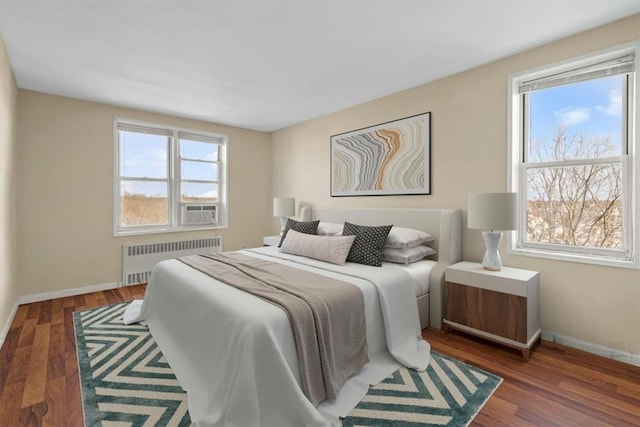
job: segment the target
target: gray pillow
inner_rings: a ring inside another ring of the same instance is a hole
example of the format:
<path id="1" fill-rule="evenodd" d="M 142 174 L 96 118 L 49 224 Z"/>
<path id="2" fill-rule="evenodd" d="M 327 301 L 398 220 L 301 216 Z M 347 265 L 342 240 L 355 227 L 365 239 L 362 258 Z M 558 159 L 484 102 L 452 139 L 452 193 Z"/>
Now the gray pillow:
<path id="1" fill-rule="evenodd" d="M 344 265 L 350 249 L 356 236 L 323 236 L 300 233 L 294 230 L 290 229 L 280 249 L 280 252 L 303 256 L 340 265 Z"/>
<path id="2" fill-rule="evenodd" d="M 386 240 L 392 225 L 376 226 L 369 226 L 357 225 L 346 222 L 344 222 L 343 236 L 352 235 L 356 236 L 351 248 L 347 260 L 353 262 L 367 265 L 381 267 L 381 252 Z"/>

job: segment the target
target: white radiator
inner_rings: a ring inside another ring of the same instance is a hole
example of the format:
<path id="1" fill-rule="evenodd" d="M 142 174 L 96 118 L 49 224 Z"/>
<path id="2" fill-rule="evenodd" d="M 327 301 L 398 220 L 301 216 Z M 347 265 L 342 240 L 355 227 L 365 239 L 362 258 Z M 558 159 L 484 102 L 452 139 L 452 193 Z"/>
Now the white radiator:
<path id="1" fill-rule="evenodd" d="M 164 260 L 178 257 L 203 253 L 213 253 L 222 251 L 222 236 L 210 238 L 160 243 L 155 243 L 132 245 L 123 245 L 122 274 L 122 284 L 127 285 L 143 283 L 147 283 L 153 268 L 157 263 Z"/>

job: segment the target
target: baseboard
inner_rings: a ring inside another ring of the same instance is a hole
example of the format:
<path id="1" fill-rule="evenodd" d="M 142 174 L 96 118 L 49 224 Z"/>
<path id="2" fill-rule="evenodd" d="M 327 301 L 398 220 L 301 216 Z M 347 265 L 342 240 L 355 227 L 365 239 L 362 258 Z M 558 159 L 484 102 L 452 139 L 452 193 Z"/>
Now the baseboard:
<path id="1" fill-rule="evenodd" d="M 16 300 L 8 317 L 7 321 L 4 326 L 1 333 L 0 338 L 0 348 L 2 348 L 2 344 L 3 345 L 7 335 L 18 308 L 18 304 L 17 300 Z"/>
<path id="2" fill-rule="evenodd" d="M 569 347 L 585 351 L 594 354 L 623 362 L 637 366 L 640 366 L 640 355 L 616 349 L 585 341 L 575 338 L 558 334 L 550 331 L 543 331 L 541 336 L 543 340 L 557 343 Z"/>
<path id="3" fill-rule="evenodd" d="M 20 297 L 17 298 L 18 305 L 48 300 L 51 299 L 59 298 L 84 294 L 118 288 L 117 287 L 121 284 L 118 282 L 110 282 L 112 283 L 107 283 L 63 290 L 59 291 L 48 292 Z"/>
<path id="4" fill-rule="evenodd" d="M 11 312 L 2 330 L 0 337 L 0 349 L 3 345 L 12 323 L 19 305 L 48 300 L 58 298 L 72 296 L 117 288 L 121 284 L 118 282 L 110 282 L 112 283 L 107 283 L 89 286 L 58 291 L 48 292 L 25 296 L 17 297 Z"/>

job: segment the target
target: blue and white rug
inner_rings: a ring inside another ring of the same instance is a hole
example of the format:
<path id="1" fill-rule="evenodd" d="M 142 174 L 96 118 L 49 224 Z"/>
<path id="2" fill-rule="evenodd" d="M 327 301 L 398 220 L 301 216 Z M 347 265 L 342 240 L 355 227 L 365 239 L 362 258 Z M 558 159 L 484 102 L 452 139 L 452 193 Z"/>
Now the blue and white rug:
<path id="1" fill-rule="evenodd" d="M 187 408 L 186 394 L 179 385 L 174 374 L 145 325 L 122 325 L 122 314 L 128 302 L 74 313 L 74 321 L 85 426 L 116 425 L 147 426 L 187 426 L 191 424 Z M 428 369 L 422 373 L 402 368 L 379 384 L 370 388 L 369 392 L 343 422 L 344 426 L 467 426 L 500 384 L 501 378 L 464 363 L 432 351 L 432 358 Z"/>
<path id="2" fill-rule="evenodd" d="M 430 364 L 425 372 L 419 372 L 405 368 L 400 368 L 382 382 L 370 388 L 368 393 L 343 422 L 344 427 L 360 426 L 467 426 L 502 382 L 502 378 L 462 362 L 432 351 Z"/>
<path id="3" fill-rule="evenodd" d="M 187 410 L 186 394 L 180 386 L 175 376 L 146 327 L 138 324 L 125 326 L 122 322 L 122 314 L 128 303 L 122 303 L 74 313 L 74 321 L 85 427 L 119 425 L 142 426 L 189 426 L 191 422 Z"/>

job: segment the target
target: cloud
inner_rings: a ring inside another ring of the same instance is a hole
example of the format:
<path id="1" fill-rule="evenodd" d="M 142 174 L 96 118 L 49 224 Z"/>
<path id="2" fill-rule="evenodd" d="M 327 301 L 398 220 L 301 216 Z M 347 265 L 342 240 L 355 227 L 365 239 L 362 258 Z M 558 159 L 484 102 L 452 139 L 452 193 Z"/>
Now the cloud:
<path id="1" fill-rule="evenodd" d="M 594 108 L 599 112 L 603 113 L 610 116 L 621 116 L 622 112 L 622 97 L 620 89 L 614 89 L 609 92 L 608 96 L 609 100 L 609 104 L 605 107 L 598 105 Z"/>
<path id="2" fill-rule="evenodd" d="M 585 107 L 579 108 L 568 107 L 564 109 L 554 112 L 560 124 L 566 127 L 576 126 L 589 120 L 590 116 L 590 109 Z"/>

